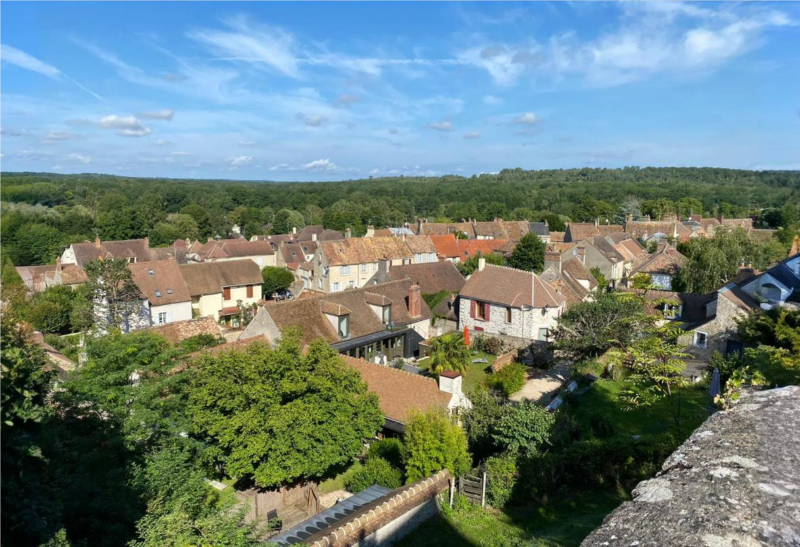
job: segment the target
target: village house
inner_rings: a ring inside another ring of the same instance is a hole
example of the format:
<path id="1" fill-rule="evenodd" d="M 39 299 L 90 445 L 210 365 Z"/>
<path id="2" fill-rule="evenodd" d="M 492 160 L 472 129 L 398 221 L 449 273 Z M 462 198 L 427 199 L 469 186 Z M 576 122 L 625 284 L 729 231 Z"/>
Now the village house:
<path id="1" fill-rule="evenodd" d="M 633 215 L 628 214 L 626 218 L 625 227 L 624 231 L 632 237 L 641 241 L 660 240 L 666 239 L 675 243 L 688 241 L 693 237 L 699 237 L 700 235 L 679 221 L 678 216 L 673 214 L 663 215 L 661 221 L 651 221 L 649 216 L 645 216 L 642 220 L 637 221 L 633 220 Z"/>
<path id="2" fill-rule="evenodd" d="M 436 249 L 438 259 L 441 261 L 460 262 L 460 256 L 458 247 L 456 243 L 457 239 L 454 234 L 445 234 L 441 235 L 432 235 L 428 236 Z"/>
<path id="3" fill-rule="evenodd" d="M 74 264 L 62 265 L 62 260 L 60 256 L 54 265 L 30 266 L 24 266 L 15 268 L 28 290 L 35 293 L 44 291 L 49 288 L 54 286 L 67 285 L 74 289 L 88 281 L 85 271 L 80 267 Z"/>
<path id="4" fill-rule="evenodd" d="M 341 231 L 326 229 L 321 225 L 308 225 L 299 230 L 295 228 L 293 230 L 293 234 L 297 242 L 315 241 L 332 241 L 344 239 L 344 235 Z"/>
<path id="5" fill-rule="evenodd" d="M 423 295 L 427 302 L 434 306 L 431 310 L 433 315 L 432 323 L 430 329 L 430 336 L 435 337 L 458 329 L 458 296 L 466 281 L 453 263 L 448 261 L 393 267 L 388 274 L 389 280 L 409 279 L 418 284 Z"/>
<path id="6" fill-rule="evenodd" d="M 550 243 L 550 231 L 547 222 L 529 222 L 529 232 L 533 233 L 539 237 L 544 243 Z"/>
<path id="7" fill-rule="evenodd" d="M 221 339 L 223 334 L 219 324 L 212 316 L 206 316 L 193 319 L 184 320 L 160 325 L 156 325 L 145 330 L 165 338 L 167 342 L 173 345 L 178 344 L 192 337 L 203 335 Z"/>
<path id="8" fill-rule="evenodd" d="M 566 243 L 554 245 L 553 249 L 557 250 L 565 256 L 569 254 L 577 257 L 589 269 L 597 268 L 606 279 L 610 286 L 615 286 L 621 282 L 632 268 L 634 263 L 631 257 L 616 248 L 619 244 L 614 244 L 601 235 L 581 240 L 573 244 Z"/>
<path id="9" fill-rule="evenodd" d="M 720 214 L 717 218 L 704 218 L 699 214 L 691 214 L 688 221 L 683 222 L 683 224 L 694 231 L 699 231 L 702 236 L 713 237 L 718 227 L 726 227 L 730 229 L 741 228 L 751 234 L 753 230 L 753 221 L 749 218 L 739 218 L 729 219 Z"/>
<path id="10" fill-rule="evenodd" d="M 343 291 L 347 289 L 358 288 L 374 283 L 373 279 L 379 270 L 379 265 L 387 272 L 392 266 L 414 264 L 414 253 L 403 238 L 388 237 L 356 238 L 349 237 L 339 241 L 328 241 L 320 242 L 313 259 L 314 275 L 314 289 L 326 293 Z"/>
<path id="11" fill-rule="evenodd" d="M 438 253 L 436 248 L 429 236 L 424 235 L 418 236 L 408 236 L 402 235 L 401 237 L 406 243 L 414 255 L 413 260 L 413 264 L 421 264 L 438 262 Z"/>
<path id="12" fill-rule="evenodd" d="M 42 349 L 47 359 L 47 363 L 44 368 L 49 371 L 55 372 L 59 382 L 65 381 L 68 373 L 75 370 L 75 363 L 58 350 L 45 342 L 43 333 L 35 330 L 32 334 L 32 341 Z"/>
<path id="13" fill-rule="evenodd" d="M 533 273 L 500 266 L 487 265 L 484 260 L 480 258 L 478 269 L 469 277 L 460 294 L 459 311 L 459 328 L 494 335 L 506 336 L 527 341 L 536 340 L 547 340 L 550 332 L 556 325 L 556 321 L 566 307 L 566 298 Z"/>
<path id="14" fill-rule="evenodd" d="M 503 239 L 469 240 L 457 239 L 456 246 L 458 250 L 459 262 L 465 262 L 471 257 L 479 254 L 483 256 L 495 253 L 503 255 L 512 251 L 514 245 L 509 240 Z"/>
<path id="15" fill-rule="evenodd" d="M 291 265 L 295 265 L 312 261 L 318 247 L 317 241 L 303 241 L 294 242 L 282 241 L 279 245 L 276 251 L 276 265 L 282 267 L 288 267 Z"/>
<path id="16" fill-rule="evenodd" d="M 601 224 L 598 219 L 593 223 L 568 223 L 564 235 L 563 242 L 577 242 L 598 236 L 603 236 L 624 231 L 622 226 L 611 224 Z"/>
<path id="17" fill-rule="evenodd" d="M 262 298 L 262 290 L 263 278 L 259 266 L 251 259 L 181 265 L 180 271 L 186 283 L 191 299 L 193 311 L 200 317 L 209 316 L 228 325 L 236 327 L 236 318 L 240 312 L 237 304 L 250 305 L 258 303 Z"/>
<path id="18" fill-rule="evenodd" d="M 635 266 L 628 276 L 628 285 L 631 286 L 633 277 L 639 274 L 646 274 L 650 276 L 653 288 L 661 290 L 672 291 L 673 281 L 687 261 L 687 258 L 670 245 L 667 244 L 662 246 L 657 252 L 651 255 L 637 266 Z"/>
<path id="19" fill-rule="evenodd" d="M 146 307 L 150 320 L 140 327 L 148 327 L 152 325 L 163 325 L 177 321 L 183 321 L 192 319 L 192 300 L 178 264 L 175 260 L 161 260 L 163 261 L 128 263 L 132 280 L 137 287 L 147 303 Z"/>
<path id="20" fill-rule="evenodd" d="M 201 247 L 197 253 L 203 262 L 218 262 L 245 259 L 250 259 L 261 268 L 268 266 L 276 266 L 276 260 L 275 251 L 270 243 L 265 241 L 250 241 L 243 239 L 226 239 L 216 240 L 209 237 L 207 243 Z"/>
<path id="21" fill-rule="evenodd" d="M 130 263 L 153 261 L 148 238 L 118 241 L 101 241 L 98 236 L 93 243 L 88 241 L 72 244 L 62 253 L 61 262 L 62 266 L 76 265 L 82 268 L 88 263 L 100 259 L 122 259 Z"/>
<path id="22" fill-rule="evenodd" d="M 560 294 L 565 297 L 567 307 L 589 299 L 599 284 L 586 266 L 582 262 L 580 257 L 568 254 L 565 259 L 561 252 L 551 251 L 546 251 L 544 261 L 544 270 L 539 277 L 550 285 Z"/>
<path id="23" fill-rule="evenodd" d="M 459 373 L 447 371 L 441 374 L 438 380 L 428 377 L 372 363 L 364 360 L 343 356 L 344 363 L 359 372 L 369 391 L 378 395 L 380 408 L 385 418 L 384 428 L 379 437 L 395 437 L 404 433 L 406 424 L 414 413 L 433 410 L 456 416 L 473 406 L 462 390 L 462 377 Z"/>
<path id="24" fill-rule="evenodd" d="M 279 302 L 270 301 L 260 307 L 256 316 L 240 336 L 240 340 L 255 336 L 265 336 L 275 344 L 287 329 L 296 328 L 300 330 L 303 346 L 321 338 L 341 353 L 357 358 L 364 358 L 383 365 L 396 358 L 412 358 L 419 354 L 419 343 L 428 338 L 432 313 L 422 297 L 419 285 L 406 278 L 401 280 L 372 285 L 363 288 Z"/>

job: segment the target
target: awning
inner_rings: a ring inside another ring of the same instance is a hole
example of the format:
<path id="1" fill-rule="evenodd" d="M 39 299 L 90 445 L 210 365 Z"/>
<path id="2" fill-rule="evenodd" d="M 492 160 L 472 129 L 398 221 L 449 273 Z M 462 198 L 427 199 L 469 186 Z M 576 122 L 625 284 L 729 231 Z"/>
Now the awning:
<path id="1" fill-rule="evenodd" d="M 228 308 L 223 308 L 219 313 L 220 316 L 230 316 L 238 314 L 240 311 L 238 307 L 226 307 Z"/>

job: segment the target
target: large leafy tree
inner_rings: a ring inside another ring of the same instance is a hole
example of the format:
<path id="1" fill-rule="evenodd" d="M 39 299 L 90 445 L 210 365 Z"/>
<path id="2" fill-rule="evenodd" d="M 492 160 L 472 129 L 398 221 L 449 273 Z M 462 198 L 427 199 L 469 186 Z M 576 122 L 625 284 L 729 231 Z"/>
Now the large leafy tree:
<path id="1" fill-rule="evenodd" d="M 643 313 L 641 302 L 632 298 L 618 298 L 614 293 L 599 293 L 594 300 L 578 303 L 567 309 L 558 320 L 558 325 L 552 334 L 558 348 L 568 353 L 575 359 L 587 359 L 598 355 L 612 347 L 625 346 L 647 327 L 650 321 Z"/>
<path id="2" fill-rule="evenodd" d="M 142 297 L 141 293 L 133 281 L 131 273 L 125 260 L 120 259 L 92 261 L 85 265 L 85 269 L 88 279 L 85 290 L 82 294 L 86 299 L 78 305 L 76 322 L 91 325 L 99 332 L 108 332 L 113 329 L 126 330 L 133 317 L 140 313 Z"/>
<path id="3" fill-rule="evenodd" d="M 281 290 L 288 289 L 295 281 L 295 275 L 288 269 L 283 267 L 267 266 L 262 269 L 263 285 L 263 295 L 267 297 L 276 292 Z"/>
<path id="4" fill-rule="evenodd" d="M 465 345 L 463 336 L 459 333 L 449 333 L 434 339 L 431 345 L 429 369 L 435 374 L 439 374 L 445 371 L 454 371 L 465 374 L 469 366 L 471 355 L 469 348 Z"/>
<path id="5" fill-rule="evenodd" d="M 414 415 L 406 426 L 405 435 L 404 458 L 406 469 L 406 476 L 409 483 L 419 481 L 447 468 L 454 476 L 462 475 L 469 470 L 471 460 L 468 450 L 467 438 L 465 432 L 446 415 L 442 412 L 431 411 Z"/>
<path id="6" fill-rule="evenodd" d="M 294 227 L 298 229 L 305 227 L 305 220 L 301 212 L 285 208 L 277 211 L 274 218 L 272 229 L 273 233 L 280 234 L 291 233 Z"/>
<path id="7" fill-rule="evenodd" d="M 257 485 L 267 487 L 320 476 L 333 466 L 347 462 L 360 453 L 364 440 L 373 436 L 384 422 L 376 396 L 368 392 L 358 373 L 345 365 L 336 352 L 321 341 L 312 343 L 305 354 L 301 350 L 298 333 L 288 332 L 274 350 L 263 344 L 254 344 L 245 351 L 228 351 L 215 356 L 203 356 L 195 364 L 195 377 L 190 395 L 193 429 L 208 446 L 207 457 L 223 465 L 230 477 L 252 478 Z"/>
<path id="8" fill-rule="evenodd" d="M 511 254 L 507 259 L 508 265 L 514 268 L 526 271 L 533 271 L 540 274 L 544 267 L 544 256 L 546 249 L 545 243 L 536 235 L 532 233 L 528 233 L 523 236 L 517 244 Z"/>

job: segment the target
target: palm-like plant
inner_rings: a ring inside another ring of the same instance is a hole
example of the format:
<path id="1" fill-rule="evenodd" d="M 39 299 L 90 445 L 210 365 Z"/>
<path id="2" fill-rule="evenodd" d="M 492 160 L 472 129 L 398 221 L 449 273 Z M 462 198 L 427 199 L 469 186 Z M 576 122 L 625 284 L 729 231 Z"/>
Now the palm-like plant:
<path id="1" fill-rule="evenodd" d="M 468 348 L 464 343 L 463 336 L 459 333 L 450 333 L 434 339 L 431 347 L 430 364 L 430 370 L 437 375 L 445 371 L 450 370 L 465 374 L 469 365 L 471 355 Z"/>

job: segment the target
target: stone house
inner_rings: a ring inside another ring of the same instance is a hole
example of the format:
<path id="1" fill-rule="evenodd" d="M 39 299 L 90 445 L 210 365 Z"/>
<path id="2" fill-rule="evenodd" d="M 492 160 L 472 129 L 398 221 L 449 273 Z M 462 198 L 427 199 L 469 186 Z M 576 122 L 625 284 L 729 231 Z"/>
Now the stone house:
<path id="1" fill-rule="evenodd" d="M 500 266 L 487 265 L 484 260 L 479 260 L 479 267 L 467 280 L 459 296 L 459 329 L 466 327 L 472 331 L 511 337 L 528 341 L 533 340 L 547 340 L 550 330 L 556 326 L 557 319 L 566 308 L 566 298 L 533 273 Z"/>
<path id="2" fill-rule="evenodd" d="M 637 266 L 634 267 L 628 276 L 628 285 L 632 285 L 632 278 L 639 274 L 648 274 L 651 278 L 652 284 L 655 289 L 662 290 L 671 291 L 673 280 L 678 274 L 687 261 L 686 257 L 684 256 L 673 247 L 667 244 Z"/>
<path id="3" fill-rule="evenodd" d="M 212 316 L 216 320 L 234 326 L 239 313 L 238 303 L 245 305 L 257 304 L 262 298 L 263 277 L 260 268 L 253 260 L 245 259 L 184 265 L 180 266 L 180 271 L 185 281 L 190 295 L 194 313 L 199 316 Z"/>
<path id="4" fill-rule="evenodd" d="M 593 238 L 597 236 L 602 236 L 623 231 L 623 227 L 619 225 L 607 224 L 601 224 L 598 219 L 591 223 L 568 223 L 564 235 L 563 242 L 578 242 L 589 238 Z"/>
<path id="5" fill-rule="evenodd" d="M 256 263 L 260 268 L 277 265 L 275 251 L 269 241 L 250 241 L 243 239 L 226 239 L 216 240 L 209 238 L 207 243 L 201 247 L 198 253 L 203 262 L 218 262 L 245 259 L 249 259 Z"/>
<path id="6" fill-rule="evenodd" d="M 575 256 L 567 255 L 566 260 L 561 252 L 547 251 L 545 255 L 544 271 L 540 274 L 540 278 L 554 288 L 557 292 L 565 297 L 567 307 L 589 299 L 599 284 L 581 259 L 583 255 Z"/>
<path id="7" fill-rule="evenodd" d="M 143 326 L 160 325 L 192 319 L 192 299 L 177 262 L 173 260 L 164 260 L 152 262 L 140 262 L 128 264 L 128 268 L 131 272 L 132 280 L 146 299 L 149 316 L 149 323 Z"/>
<path id="8" fill-rule="evenodd" d="M 314 269 L 313 282 L 313 289 L 328 293 L 363 287 L 374 282 L 373 278 L 379 272 L 379 263 L 386 272 L 393 266 L 414 264 L 414 253 L 403 238 L 389 237 L 357 238 L 350 237 L 339 241 L 324 241 L 320 243 L 312 260 Z"/>
<path id="9" fill-rule="evenodd" d="M 424 235 L 418 236 L 404 236 L 401 237 L 406 243 L 414 255 L 413 260 L 413 264 L 421 264 L 438 262 L 438 255 L 437 250 L 429 236 Z"/>
<path id="10" fill-rule="evenodd" d="M 407 277 L 399 280 L 333 293 L 323 293 L 310 297 L 278 302 L 270 301 L 261 306 L 256 316 L 240 336 L 240 340 L 256 336 L 266 336 L 271 342 L 277 342 L 288 328 L 300 329 L 302 344 L 306 345 L 321 338 L 342 354 L 357 358 L 365 358 L 378 363 L 384 364 L 396 358 L 411 358 L 419 354 L 419 343 L 428 338 L 432 314 L 422 296 L 419 286 Z"/>
<path id="11" fill-rule="evenodd" d="M 154 261 L 151 251 L 148 238 L 118 241 L 101 241 L 99 237 L 93 242 L 72 243 L 61 255 L 61 265 L 76 265 L 82 268 L 88 263 L 100 259 L 123 259 L 130 263 Z"/>
<path id="12" fill-rule="evenodd" d="M 62 265 L 62 258 L 58 257 L 54 265 L 26 266 L 15 268 L 29 291 L 34 292 L 42 292 L 53 286 L 67 285 L 74 289 L 88 281 L 86 274 L 82 267 L 75 264 Z"/>
<path id="13" fill-rule="evenodd" d="M 641 241 L 648 241 L 652 239 L 667 239 L 676 242 L 686 242 L 693 237 L 699 236 L 692 229 L 680 222 L 676 215 L 672 214 L 668 215 L 663 215 L 661 221 L 651 221 L 649 216 L 645 216 L 642 220 L 634 221 L 633 216 L 629 214 L 626 219 L 625 226 L 625 232 L 632 237 Z"/>
<path id="14" fill-rule="evenodd" d="M 626 276 L 626 272 L 633 268 L 633 262 L 628 261 L 626 255 L 622 254 L 614 244 L 610 243 L 603 237 L 598 236 L 585 239 L 572 243 L 551 244 L 551 249 L 561 253 L 564 261 L 571 257 L 576 257 L 589 269 L 598 268 L 600 272 L 606 279 L 610 286 L 617 286 Z"/>

